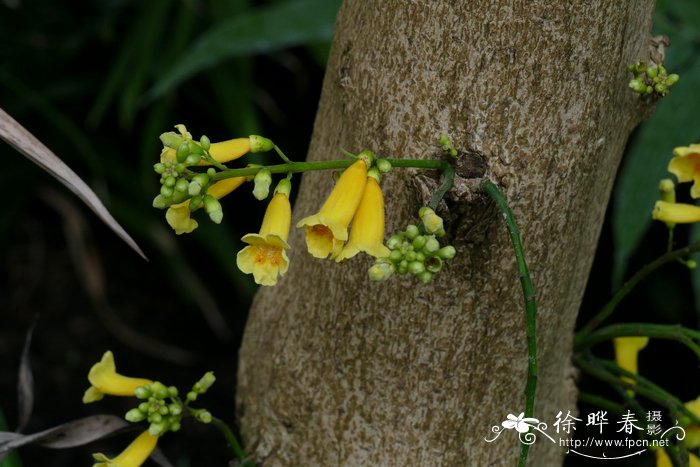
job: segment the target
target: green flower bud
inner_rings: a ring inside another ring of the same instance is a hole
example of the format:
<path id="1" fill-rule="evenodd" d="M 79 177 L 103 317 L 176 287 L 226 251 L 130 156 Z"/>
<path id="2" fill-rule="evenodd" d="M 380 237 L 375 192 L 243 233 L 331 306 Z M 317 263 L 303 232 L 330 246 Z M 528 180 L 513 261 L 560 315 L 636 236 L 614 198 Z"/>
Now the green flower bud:
<path id="1" fill-rule="evenodd" d="M 425 271 L 425 267 L 423 263 L 417 261 L 413 261 L 408 264 L 408 272 L 415 275 L 421 273 Z"/>
<path id="2" fill-rule="evenodd" d="M 171 176 L 169 176 L 165 179 L 164 184 L 166 186 L 172 188 L 176 184 L 176 180 L 175 177 Z"/>
<path id="3" fill-rule="evenodd" d="M 174 187 L 176 192 L 177 191 L 183 193 L 187 192 L 188 190 L 189 182 L 184 178 L 178 178 L 176 182 Z"/>
<path id="4" fill-rule="evenodd" d="M 158 436 L 166 432 L 167 430 L 167 424 L 161 422 L 157 422 L 155 423 L 151 423 L 148 430 L 150 435 L 153 436 Z"/>
<path id="5" fill-rule="evenodd" d="M 442 267 L 443 263 L 442 259 L 438 256 L 434 256 L 429 258 L 428 258 L 426 262 L 425 263 L 426 270 L 427 270 L 432 273 L 436 273 L 440 271 Z"/>
<path id="6" fill-rule="evenodd" d="M 424 207 L 419 210 L 419 216 L 422 222 L 425 229 L 428 233 L 440 235 L 444 233 L 443 219 L 439 216 L 430 208 Z"/>
<path id="7" fill-rule="evenodd" d="M 388 240 L 386 244 L 386 245 L 390 250 L 394 250 L 401 246 L 403 242 L 403 238 L 399 235 L 392 235 Z"/>
<path id="8" fill-rule="evenodd" d="M 208 168 L 206 173 L 209 177 L 213 177 L 216 173 L 216 169 L 212 167 Z"/>
<path id="9" fill-rule="evenodd" d="M 175 169 L 176 173 L 181 174 L 183 173 L 185 169 L 185 165 L 181 163 L 177 163 L 175 167 Z"/>
<path id="10" fill-rule="evenodd" d="M 427 241 L 427 240 L 426 236 L 421 235 L 417 235 L 414 239 L 413 238 L 412 245 L 415 250 L 421 250 L 425 245 Z"/>
<path id="11" fill-rule="evenodd" d="M 208 151 L 210 148 L 210 144 L 211 146 L 210 140 L 206 135 L 202 135 L 200 139 L 200 144 L 203 150 Z"/>
<path id="12" fill-rule="evenodd" d="M 215 382 L 216 378 L 213 372 L 209 371 L 209 372 L 205 373 L 202 377 L 198 382 L 200 386 L 199 392 L 202 393 L 206 392 Z"/>
<path id="13" fill-rule="evenodd" d="M 433 274 L 430 272 L 426 270 L 427 271 L 424 271 L 418 275 L 418 278 L 422 283 L 427 284 L 431 282 L 433 278 Z"/>
<path id="14" fill-rule="evenodd" d="M 194 401 L 197 399 L 198 395 L 196 392 L 192 391 L 191 391 L 187 393 L 186 398 L 189 401 Z"/>
<path id="15" fill-rule="evenodd" d="M 163 209 L 170 206 L 172 204 L 172 200 L 168 197 L 164 197 L 161 193 L 153 199 L 152 206 L 155 208 L 159 209 Z"/>
<path id="16" fill-rule="evenodd" d="M 666 93 L 667 89 L 665 85 L 660 83 L 659 83 L 654 86 L 654 90 L 658 93 L 663 95 Z"/>
<path id="17" fill-rule="evenodd" d="M 652 79 L 656 77 L 659 73 L 659 68 L 654 66 L 648 66 L 645 71 L 647 76 Z"/>
<path id="18" fill-rule="evenodd" d="M 670 87 L 680 80 L 678 79 L 680 79 L 679 75 L 674 73 L 667 76 L 665 83 L 667 87 Z"/>
<path id="19" fill-rule="evenodd" d="M 171 423 L 170 426 L 169 430 L 173 432 L 176 432 L 180 430 L 181 426 L 180 422 L 179 421 L 175 421 Z"/>
<path id="20" fill-rule="evenodd" d="M 275 188 L 274 192 L 275 194 L 280 193 L 288 197 L 290 196 L 292 187 L 291 182 L 291 181 L 285 178 L 281 180 L 280 180 Z"/>
<path id="21" fill-rule="evenodd" d="M 180 404 L 174 403 L 168 406 L 170 414 L 174 415 L 176 416 L 181 414 L 182 412 L 182 407 Z"/>
<path id="22" fill-rule="evenodd" d="M 139 422 L 145 419 L 146 418 L 144 412 L 143 412 L 136 408 L 130 410 L 126 413 L 124 418 L 128 421 L 134 423 Z"/>
<path id="23" fill-rule="evenodd" d="M 153 167 L 155 172 L 159 174 L 163 174 L 165 171 L 165 165 L 162 163 L 155 163 Z"/>
<path id="24" fill-rule="evenodd" d="M 183 143 L 179 145 L 176 151 L 176 158 L 177 162 L 181 163 L 185 162 L 188 157 L 190 154 L 190 147 L 188 143 L 187 142 L 183 142 Z"/>
<path id="25" fill-rule="evenodd" d="M 202 411 L 196 414 L 196 419 L 205 424 L 209 423 L 212 421 L 212 417 L 211 413 L 205 410 Z"/>
<path id="26" fill-rule="evenodd" d="M 249 140 L 250 152 L 254 153 L 261 152 L 265 152 L 274 149 L 274 143 L 270 139 L 257 135 L 250 135 Z"/>
<path id="27" fill-rule="evenodd" d="M 212 221 L 217 224 L 221 223 L 223 217 L 223 213 L 221 205 L 217 199 L 210 195 L 206 195 L 203 200 L 206 213 L 207 213 Z"/>
<path id="28" fill-rule="evenodd" d="M 420 262 L 424 262 L 426 258 L 425 254 L 421 252 L 417 252 L 415 256 L 415 260 Z"/>
<path id="29" fill-rule="evenodd" d="M 408 261 L 404 259 L 399 264 L 397 269 L 400 274 L 404 274 L 407 272 L 408 266 Z"/>
<path id="30" fill-rule="evenodd" d="M 416 257 L 416 252 L 412 251 L 409 251 L 404 254 L 404 258 L 409 262 L 415 261 Z"/>
<path id="31" fill-rule="evenodd" d="M 202 196 L 194 196 L 190 199 L 189 208 L 191 212 L 192 212 L 200 208 L 203 204 L 203 200 Z"/>
<path id="32" fill-rule="evenodd" d="M 169 147 L 173 149 L 177 149 L 184 141 L 184 138 L 180 135 L 173 132 L 168 132 L 160 134 L 159 138 L 165 147 Z"/>
<path id="33" fill-rule="evenodd" d="M 692 270 L 697 268 L 697 261 L 690 259 L 691 260 L 687 260 L 686 263 L 685 263 L 688 268 Z"/>
<path id="34" fill-rule="evenodd" d="M 198 182 L 194 181 L 193 181 L 189 183 L 188 188 L 188 194 L 191 196 L 196 196 L 200 194 L 201 192 L 202 187 Z"/>
<path id="35" fill-rule="evenodd" d="M 201 154 L 189 154 L 185 160 L 185 164 L 190 165 L 194 165 L 198 164 L 201 160 L 202 156 Z"/>
<path id="36" fill-rule="evenodd" d="M 151 392 L 150 385 L 146 385 L 138 387 L 137 387 L 134 392 L 136 398 L 141 399 L 146 399 L 150 397 L 151 396 Z"/>
<path id="37" fill-rule="evenodd" d="M 652 94 L 653 90 L 653 87 L 649 85 L 647 85 L 645 89 L 645 93 L 648 94 Z"/>
<path id="38" fill-rule="evenodd" d="M 178 391 L 177 387 L 173 386 L 169 386 L 168 388 L 168 392 L 170 397 L 177 397 L 178 395 Z"/>
<path id="39" fill-rule="evenodd" d="M 405 233 L 407 238 L 411 240 L 412 240 L 419 234 L 419 230 L 417 226 L 412 224 L 409 224 L 406 228 Z"/>
<path id="40" fill-rule="evenodd" d="M 138 410 L 145 414 L 146 413 L 149 411 L 150 405 L 148 402 L 143 402 L 138 405 Z"/>
<path id="41" fill-rule="evenodd" d="M 437 252 L 437 256 L 444 260 L 449 260 L 453 258 L 456 254 L 456 250 L 453 245 L 449 245 L 442 248 Z"/>
<path id="42" fill-rule="evenodd" d="M 167 387 L 161 383 L 157 381 L 151 385 L 151 388 L 153 392 L 154 397 L 155 397 L 160 400 L 164 399 L 169 396 Z"/>
<path id="43" fill-rule="evenodd" d="M 427 240 L 425 245 L 423 249 L 423 251 L 427 256 L 436 252 L 440 249 L 440 245 L 439 242 L 434 236 L 430 236 Z"/>
<path id="44" fill-rule="evenodd" d="M 390 261 L 394 262 L 398 262 L 402 260 L 404 255 L 401 251 L 397 250 L 392 250 L 389 256 Z"/>
<path id="45" fill-rule="evenodd" d="M 200 156 L 204 154 L 204 152 L 202 148 L 198 143 L 193 141 L 189 141 L 188 143 L 189 153 L 191 154 L 200 155 Z"/>
<path id="46" fill-rule="evenodd" d="M 676 202 L 675 190 L 675 186 L 674 182 L 670 179 L 666 178 L 661 180 L 658 187 L 659 192 L 661 200 L 667 202 L 672 203 Z"/>
<path id="47" fill-rule="evenodd" d="M 641 79 L 637 78 L 635 78 L 630 81 L 628 85 L 634 92 L 639 93 L 644 93 L 646 89 L 646 85 Z"/>
<path id="48" fill-rule="evenodd" d="M 156 412 L 149 415 L 148 420 L 149 421 L 152 423 L 159 423 L 163 421 L 163 417 L 162 416 L 159 412 Z"/>
<path id="49" fill-rule="evenodd" d="M 385 159 L 381 158 L 383 159 L 378 159 L 376 162 L 376 166 L 378 170 L 382 173 L 387 173 L 391 171 L 392 167 L 392 166 L 389 160 Z"/>
<path id="50" fill-rule="evenodd" d="M 162 185 L 160 191 L 160 193 L 163 197 L 168 198 L 172 196 L 174 191 L 171 187 L 169 187 L 166 185 Z"/>
<path id="51" fill-rule="evenodd" d="M 395 268 L 392 264 L 384 262 L 376 263 L 369 268 L 368 273 L 370 280 L 375 281 L 382 281 L 388 279 L 395 272 Z"/>
<path id="52" fill-rule="evenodd" d="M 271 172 L 267 169 L 262 169 L 254 176 L 254 185 L 253 194 L 256 199 L 262 200 L 268 197 L 269 193 L 270 186 L 272 181 Z"/>
<path id="53" fill-rule="evenodd" d="M 158 413 L 163 416 L 168 415 L 169 413 L 169 407 L 164 405 L 160 407 Z"/>

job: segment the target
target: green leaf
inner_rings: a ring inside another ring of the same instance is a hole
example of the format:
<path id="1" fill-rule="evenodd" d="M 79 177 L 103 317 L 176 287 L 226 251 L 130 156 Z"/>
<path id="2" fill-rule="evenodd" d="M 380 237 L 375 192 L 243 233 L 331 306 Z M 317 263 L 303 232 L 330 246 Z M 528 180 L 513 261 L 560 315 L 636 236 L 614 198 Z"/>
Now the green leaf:
<path id="1" fill-rule="evenodd" d="M 149 93 L 151 98 L 159 97 L 193 75 L 233 57 L 267 52 L 306 43 L 324 40 L 330 40 L 336 16 L 341 0 L 296 0 L 251 11 L 221 22 L 215 25 L 195 42 L 178 60 L 172 69 L 166 71 Z"/>
<path id="2" fill-rule="evenodd" d="M 697 142 L 700 138 L 700 132 L 696 124 L 697 118 L 697 109 L 691 103 L 697 101 L 697 91 L 700 87 L 700 62 L 695 61 L 690 68 L 680 72 L 681 79 L 673 88 L 670 93 L 659 102 L 653 117 L 642 125 L 628 149 L 628 155 L 621 169 L 614 195 L 612 222 L 615 250 L 613 269 L 613 287 L 617 288 L 622 283 L 629 258 L 638 246 L 651 223 L 651 212 L 658 197 L 658 183 L 663 178 L 674 178 L 666 169 L 674 147 L 686 145 Z M 679 44 L 682 47 L 693 47 L 689 43 Z M 671 72 L 677 71 L 669 64 Z"/>

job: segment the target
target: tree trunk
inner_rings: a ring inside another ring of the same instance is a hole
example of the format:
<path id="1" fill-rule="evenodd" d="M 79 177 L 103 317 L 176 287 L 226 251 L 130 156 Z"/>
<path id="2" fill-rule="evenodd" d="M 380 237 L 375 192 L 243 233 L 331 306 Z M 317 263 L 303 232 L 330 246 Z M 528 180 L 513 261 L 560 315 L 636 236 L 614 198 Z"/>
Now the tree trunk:
<path id="1" fill-rule="evenodd" d="M 366 272 L 371 260 L 362 256 L 341 264 L 314 259 L 306 253 L 300 229 L 291 235 L 291 268 L 275 288 L 263 288 L 254 300 L 240 355 L 238 406 L 244 438 L 257 460 L 269 465 L 514 465 L 520 449 L 514 432 L 506 433 L 491 445 L 483 440 L 509 414 L 523 412 L 527 359 L 522 295 L 512 249 L 501 217 L 477 188 L 479 176 L 489 177 L 503 188 L 519 223 L 539 303 L 538 329 L 540 368 L 535 417 L 551 424 L 559 410 L 576 412 L 576 395 L 570 359 L 574 326 L 615 175 L 626 140 L 647 109 L 627 87 L 627 65 L 648 55 L 653 1 L 571 0 L 567 2 L 494 0 L 347 0 L 340 10 L 308 160 L 338 159 L 340 147 L 356 152 L 366 148 L 390 157 L 439 158 L 438 136 L 447 132 L 461 153 L 456 187 L 447 203 L 448 237 L 459 253 L 428 286 L 406 275 L 381 283 L 370 283 Z M 382 181 L 387 203 L 387 234 L 415 221 L 423 200 L 415 172 L 396 169 Z M 317 212 L 333 181 L 327 173 L 308 173 L 303 179 L 295 209 L 295 219 Z M 566 450 L 541 439 L 533 446 L 530 465 L 560 465 Z"/>

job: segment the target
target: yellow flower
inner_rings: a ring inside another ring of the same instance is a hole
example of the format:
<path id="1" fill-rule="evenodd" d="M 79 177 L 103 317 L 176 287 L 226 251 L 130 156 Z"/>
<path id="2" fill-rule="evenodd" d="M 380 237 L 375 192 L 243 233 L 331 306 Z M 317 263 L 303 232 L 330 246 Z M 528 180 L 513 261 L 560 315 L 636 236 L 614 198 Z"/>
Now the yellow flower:
<path id="1" fill-rule="evenodd" d="M 93 454 L 93 458 L 99 462 L 94 464 L 93 467 L 139 467 L 147 460 L 156 447 L 158 436 L 151 436 L 148 431 L 145 431 L 140 435 L 121 453 L 114 459 L 107 458 L 104 454 L 100 453 Z"/>
<path id="2" fill-rule="evenodd" d="M 692 223 L 700 221 L 700 207 L 694 205 L 682 203 L 675 203 L 663 201 L 657 201 L 654 209 L 652 213 L 652 219 L 660 221 L 674 223 Z"/>
<path id="3" fill-rule="evenodd" d="M 614 339 L 615 359 L 618 366 L 623 369 L 631 373 L 638 374 L 638 353 L 648 345 L 649 338 L 645 336 L 641 336 L 639 337 L 619 337 Z M 623 381 L 633 382 L 630 378 L 622 377 Z M 632 394 L 632 391 L 627 391 L 631 394 Z"/>
<path id="4" fill-rule="evenodd" d="M 694 198 L 700 198 L 700 144 L 691 144 L 690 146 L 680 147 L 676 147 L 673 151 L 674 156 L 671 160 L 668 166 L 668 171 L 674 174 L 678 179 L 679 183 L 694 181 L 693 185 L 691 189 L 691 196 Z"/>
<path id="5" fill-rule="evenodd" d="M 655 450 L 656 458 L 656 467 L 673 467 L 672 461 L 664 449 L 660 448 Z M 688 467 L 700 467 L 700 459 L 695 455 L 691 453 L 688 453 L 689 459 Z"/>
<path id="6" fill-rule="evenodd" d="M 365 252 L 374 257 L 388 257 L 391 251 L 383 244 L 385 215 L 383 195 L 378 179 L 371 173 L 367 178 L 363 195 L 353 219 L 348 242 L 336 258 L 338 262 L 352 257 L 361 251 Z"/>
<path id="7" fill-rule="evenodd" d="M 305 227 L 306 242 L 309 253 L 318 258 L 326 258 L 330 254 L 334 257 L 339 255 L 345 242 L 348 238 L 348 232 L 347 228 L 355 213 L 362 198 L 367 178 L 368 163 L 363 159 L 359 159 L 343 172 L 340 178 L 318 213 L 303 219 L 297 223 L 297 227 Z"/>
<path id="8" fill-rule="evenodd" d="M 176 234 L 190 233 L 198 227 L 197 221 L 191 218 L 191 212 L 189 208 L 190 199 L 184 202 L 170 206 L 166 212 L 166 219 L 169 225 L 174 229 Z M 236 177 L 224 179 L 215 183 L 207 190 L 207 194 L 211 195 L 217 199 L 220 199 L 233 191 L 245 182 L 248 177 Z"/>
<path id="9" fill-rule="evenodd" d="M 237 138 L 221 142 L 211 143 L 209 152 L 213 159 L 221 163 L 225 163 L 239 158 L 251 151 L 249 138 Z M 160 156 L 161 162 L 172 161 L 176 160 L 176 150 L 167 146 L 163 148 Z M 201 166 L 211 165 L 203 160 L 198 164 Z"/>
<path id="10" fill-rule="evenodd" d="M 117 373 L 113 355 L 111 351 L 106 351 L 100 362 L 96 363 L 91 369 L 88 375 L 88 379 L 92 386 L 87 389 L 83 397 L 83 403 L 88 403 L 101 400 L 104 395 L 127 396 L 133 396 L 136 389 L 141 386 L 152 383 L 152 381 L 147 379 L 127 377 Z"/>
<path id="11" fill-rule="evenodd" d="M 689 449 L 694 449 L 700 446 L 700 427 L 692 423 L 685 428 L 686 437 L 684 441 Z M 698 398 L 692 401 L 685 403 L 685 407 L 692 413 L 697 416 L 700 416 L 700 396 Z"/>
<path id="12" fill-rule="evenodd" d="M 291 221 L 291 208 L 287 192 L 278 188 L 267 208 L 260 230 L 258 234 L 246 234 L 241 241 L 250 244 L 238 253 L 237 258 L 238 269 L 247 274 L 253 274 L 256 283 L 266 286 L 276 285 L 278 276 L 284 275 L 288 269 L 289 261 L 285 251 L 290 248 L 287 242 Z"/>

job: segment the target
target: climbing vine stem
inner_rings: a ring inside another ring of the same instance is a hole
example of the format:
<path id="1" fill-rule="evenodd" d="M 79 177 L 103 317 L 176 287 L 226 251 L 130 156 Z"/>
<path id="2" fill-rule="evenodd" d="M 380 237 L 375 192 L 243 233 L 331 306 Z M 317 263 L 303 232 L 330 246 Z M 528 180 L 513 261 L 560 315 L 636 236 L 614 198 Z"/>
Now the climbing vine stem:
<path id="1" fill-rule="evenodd" d="M 525 258 L 518 228 L 512 212 L 507 203 L 504 196 L 495 184 L 486 178 L 481 184 L 481 188 L 491 197 L 503 215 L 515 252 L 517 266 L 519 273 L 524 300 L 526 319 L 526 329 L 528 356 L 528 367 L 525 394 L 526 399 L 525 412 L 525 417 L 533 417 L 538 369 L 536 330 L 536 320 L 537 308 L 534 287 L 532 283 Z M 524 442 L 521 447 L 521 452 L 518 465 L 522 467 L 526 465 L 530 446 Z"/>

